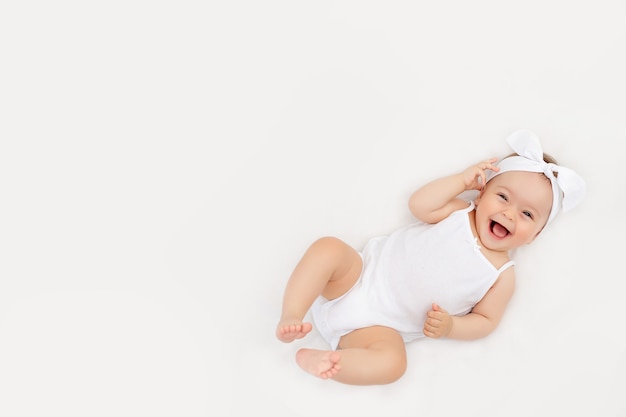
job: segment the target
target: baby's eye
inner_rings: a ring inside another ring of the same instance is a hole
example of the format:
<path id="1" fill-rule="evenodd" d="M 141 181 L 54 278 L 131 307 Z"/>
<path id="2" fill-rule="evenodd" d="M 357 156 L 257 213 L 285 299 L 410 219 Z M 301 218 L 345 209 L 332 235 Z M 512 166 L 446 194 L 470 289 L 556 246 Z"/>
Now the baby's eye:
<path id="1" fill-rule="evenodd" d="M 498 196 L 501 197 L 504 201 L 508 201 L 508 197 L 504 194 L 502 193 L 498 193 Z"/>
<path id="2" fill-rule="evenodd" d="M 533 216 L 531 212 L 527 211 L 523 211 L 523 215 L 529 217 L 527 218 L 533 219 Z"/>

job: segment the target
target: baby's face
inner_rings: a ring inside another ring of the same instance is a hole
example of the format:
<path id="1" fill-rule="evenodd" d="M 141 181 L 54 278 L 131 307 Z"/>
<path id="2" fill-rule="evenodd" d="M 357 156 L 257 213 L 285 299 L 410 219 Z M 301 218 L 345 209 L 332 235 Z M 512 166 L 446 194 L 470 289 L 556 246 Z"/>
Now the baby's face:
<path id="1" fill-rule="evenodd" d="M 493 250 L 510 250 L 532 242 L 545 225 L 551 209 L 553 196 L 550 182 L 543 174 L 523 171 L 509 171 L 496 176 L 488 182 L 476 201 L 476 229 L 482 244 L 486 247 Z"/>

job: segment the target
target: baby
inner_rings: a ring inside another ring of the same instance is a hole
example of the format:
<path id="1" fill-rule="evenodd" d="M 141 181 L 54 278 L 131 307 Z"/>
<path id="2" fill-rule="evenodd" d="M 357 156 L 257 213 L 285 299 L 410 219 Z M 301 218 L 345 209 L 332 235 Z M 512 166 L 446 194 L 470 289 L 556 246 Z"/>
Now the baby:
<path id="1" fill-rule="evenodd" d="M 544 153 L 537 137 L 529 130 L 519 130 L 506 138 L 515 153 L 496 164 L 496 158 L 483 161 L 456 174 L 435 180 L 414 192 L 409 201 L 410 210 L 418 221 L 387 236 L 375 237 L 359 252 L 337 238 L 324 237 L 314 242 L 305 253 L 288 280 L 283 297 L 282 314 L 275 334 L 280 341 L 289 342 L 306 336 L 312 329 L 312 323 L 302 322 L 310 308 L 317 330 L 331 346 L 330 350 L 300 349 L 295 356 L 301 369 L 324 379 L 331 378 L 342 383 L 362 385 L 392 383 L 403 375 L 407 367 L 406 343 L 425 336 L 433 338 L 476 339 L 486 336 L 496 328 L 514 291 L 515 285 L 514 261 L 509 257 L 512 250 L 532 242 L 563 208 L 565 212 L 580 203 L 585 193 L 585 183 L 574 171 L 556 164 L 555 160 Z M 478 189 L 478 198 L 469 202 L 459 198 L 460 193 Z"/>

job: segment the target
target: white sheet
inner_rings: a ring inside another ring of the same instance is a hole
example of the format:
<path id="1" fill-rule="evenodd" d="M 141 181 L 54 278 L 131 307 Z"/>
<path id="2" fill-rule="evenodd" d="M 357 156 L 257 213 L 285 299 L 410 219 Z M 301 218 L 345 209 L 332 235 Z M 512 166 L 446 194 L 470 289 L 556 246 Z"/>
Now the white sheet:
<path id="1" fill-rule="evenodd" d="M 144 3 L 129 1 L 98 6 L 63 3 L 2 6 L 3 40 L 0 193 L 3 202 L 0 219 L 0 415 L 27 415 L 206 416 L 300 416 L 347 415 L 432 416 L 625 415 L 626 373 L 622 263 L 626 177 L 620 150 L 626 134 L 625 6 L 618 2 L 533 2 L 518 6 L 481 2 L 318 2 L 307 4 L 287 2 Z M 408 346 L 409 368 L 402 380 L 389 386 L 355 387 L 314 378 L 298 369 L 293 356 L 300 346 L 325 347 L 315 330 L 307 339 L 285 346 L 274 338 L 284 284 L 303 251 L 317 237 L 333 234 L 360 248 L 374 234 L 387 233 L 411 220 L 406 204 L 410 193 L 427 180 L 456 171 L 483 158 L 506 155 L 505 135 L 524 126 L 540 135 L 545 150 L 586 177 L 589 197 L 581 206 L 557 219 L 549 232 L 518 254 L 519 287 L 498 330 L 485 339 L 473 342 L 425 340 Z"/>

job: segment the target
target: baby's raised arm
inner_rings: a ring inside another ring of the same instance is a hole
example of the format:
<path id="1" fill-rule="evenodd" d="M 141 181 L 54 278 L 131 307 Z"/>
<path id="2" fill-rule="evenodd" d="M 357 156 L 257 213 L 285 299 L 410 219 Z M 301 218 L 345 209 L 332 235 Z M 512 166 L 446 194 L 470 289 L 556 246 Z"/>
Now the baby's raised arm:
<path id="1" fill-rule="evenodd" d="M 417 218 L 427 223 L 436 223 L 447 217 L 452 212 L 467 206 L 466 202 L 457 198 L 462 192 L 470 190 L 480 190 L 486 181 L 486 176 L 485 171 L 490 170 L 497 171 L 498 169 L 494 164 L 498 158 L 492 158 L 472 166 L 460 173 L 437 179 L 423 186 L 413 193 L 409 201 L 409 207 L 413 215 Z"/>

